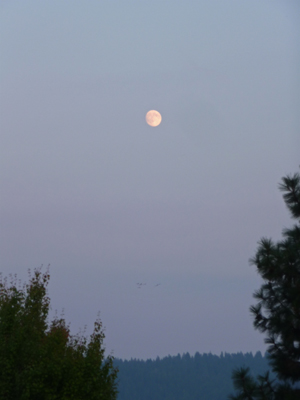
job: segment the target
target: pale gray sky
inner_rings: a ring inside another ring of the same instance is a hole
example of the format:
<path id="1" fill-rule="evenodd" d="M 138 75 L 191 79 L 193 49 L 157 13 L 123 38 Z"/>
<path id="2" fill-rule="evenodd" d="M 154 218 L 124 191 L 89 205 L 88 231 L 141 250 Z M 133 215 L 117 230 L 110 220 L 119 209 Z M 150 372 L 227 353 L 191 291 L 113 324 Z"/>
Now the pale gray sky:
<path id="1" fill-rule="evenodd" d="M 1 165 L 1 270 L 4 274 L 15 273 L 25 280 L 28 269 L 51 263 L 50 293 L 54 311 L 63 309 L 74 333 L 86 324 L 89 332 L 99 310 L 105 328 L 107 350 L 122 358 L 146 358 L 186 352 L 228 352 L 264 350 L 263 335 L 254 331 L 249 311 L 253 293 L 262 283 L 248 260 L 255 252 L 258 240 L 265 235 L 279 240 L 282 228 L 292 224 L 277 186 L 282 176 L 298 171 L 300 149 L 299 120 L 299 47 L 300 5 L 298 1 L 263 0 L 121 1 L 46 0 L 0 1 L 1 19 Z M 145 113 L 156 108 L 162 115 L 162 124 L 155 129 L 145 123 Z M 147 283 L 138 290 L 136 282 Z"/>

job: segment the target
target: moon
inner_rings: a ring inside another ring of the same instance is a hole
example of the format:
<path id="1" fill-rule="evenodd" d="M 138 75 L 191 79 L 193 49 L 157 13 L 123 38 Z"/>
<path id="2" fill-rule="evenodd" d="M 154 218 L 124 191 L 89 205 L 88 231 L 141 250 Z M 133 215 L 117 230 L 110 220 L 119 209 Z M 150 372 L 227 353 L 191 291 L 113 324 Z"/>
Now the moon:
<path id="1" fill-rule="evenodd" d="M 153 127 L 154 127 L 158 126 L 161 122 L 162 118 L 160 113 L 158 111 L 154 110 L 151 110 L 147 112 L 146 116 L 146 120 L 147 124 Z"/>

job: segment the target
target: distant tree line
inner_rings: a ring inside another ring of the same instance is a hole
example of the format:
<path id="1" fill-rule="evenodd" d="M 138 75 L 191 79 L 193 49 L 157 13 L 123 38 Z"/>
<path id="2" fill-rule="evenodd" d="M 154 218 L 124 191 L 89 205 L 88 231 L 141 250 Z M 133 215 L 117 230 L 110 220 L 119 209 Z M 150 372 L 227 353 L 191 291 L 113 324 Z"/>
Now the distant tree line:
<path id="1" fill-rule="evenodd" d="M 231 377 L 233 369 L 248 365 L 254 375 L 263 374 L 269 367 L 267 359 L 259 352 L 254 355 L 251 353 L 222 354 L 219 356 L 211 354 L 200 354 L 197 352 L 193 357 L 188 353 L 180 355 L 161 358 L 142 360 L 133 359 L 129 360 L 114 359 L 114 366 L 119 369 L 118 378 L 118 400 L 207 400 L 223 400 L 227 398 L 229 393 L 233 391 L 233 385 Z"/>

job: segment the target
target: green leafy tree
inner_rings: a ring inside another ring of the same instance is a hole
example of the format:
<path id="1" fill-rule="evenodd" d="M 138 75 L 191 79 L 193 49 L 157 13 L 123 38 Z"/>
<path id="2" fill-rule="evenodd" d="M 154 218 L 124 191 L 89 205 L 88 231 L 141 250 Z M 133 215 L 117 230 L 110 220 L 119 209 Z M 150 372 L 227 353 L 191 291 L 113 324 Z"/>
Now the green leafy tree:
<path id="1" fill-rule="evenodd" d="M 12 278 L 10 282 L 6 279 L 0 280 L 0 399 L 11 400 L 55 400 L 80 399 L 99 400 L 115 400 L 117 396 L 116 380 L 117 372 L 113 365 L 113 360 L 111 356 L 105 358 L 103 345 L 104 335 L 100 318 L 95 321 L 93 333 L 88 340 L 84 335 L 71 335 L 70 331 L 63 318 L 54 318 L 52 322 L 48 323 L 50 300 L 47 294 L 47 286 L 50 278 L 49 271 L 42 273 L 40 269 L 36 269 L 28 284 L 18 285 L 16 277 Z"/>
<path id="2" fill-rule="evenodd" d="M 249 308 L 254 318 L 254 328 L 267 335 L 265 341 L 268 345 L 268 355 L 272 369 L 276 379 L 271 379 L 269 373 L 255 379 L 251 376 L 248 368 L 237 369 L 233 373 L 234 388 L 239 392 L 236 396 L 231 395 L 229 399 L 236 400 L 272 399 L 293 400 L 300 400 L 300 264 L 300 174 L 296 173 L 292 176 L 283 177 L 279 189 L 284 193 L 283 197 L 292 217 L 296 222 L 292 228 L 283 230 L 283 239 L 275 244 L 271 239 L 261 238 L 255 257 L 250 260 L 251 264 L 255 265 L 263 280 L 261 288 L 253 294 L 258 303 Z"/>

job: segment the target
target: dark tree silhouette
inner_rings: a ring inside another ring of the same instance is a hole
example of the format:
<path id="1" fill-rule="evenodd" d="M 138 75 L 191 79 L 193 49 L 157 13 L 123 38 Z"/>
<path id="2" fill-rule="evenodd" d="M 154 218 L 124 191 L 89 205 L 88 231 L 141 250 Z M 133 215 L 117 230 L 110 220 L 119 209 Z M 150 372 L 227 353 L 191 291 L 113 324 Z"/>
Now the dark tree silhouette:
<path id="1" fill-rule="evenodd" d="M 63 318 L 55 318 L 49 325 L 47 321 L 50 303 L 50 299 L 47 295 L 47 287 L 50 277 L 49 272 L 42 274 L 40 269 L 36 269 L 28 284 L 24 284 L 21 289 L 17 284 L 16 276 L 8 283 L 7 279 L 0 281 L 0 400 L 10 400 L 17 399 L 26 400 L 83 399 L 106 400 L 115 400 L 117 395 L 116 385 L 115 383 L 117 371 L 114 367 L 112 357 L 105 358 L 103 344 L 104 335 L 101 322 L 98 318 L 94 325 L 94 331 L 89 340 L 85 337 L 80 335 L 72 336 Z"/>
<path id="2" fill-rule="evenodd" d="M 254 318 L 254 328 L 267 335 L 265 341 L 268 345 L 268 356 L 273 371 L 277 377 L 276 381 L 271 379 L 268 373 L 255 380 L 250 374 L 249 369 L 242 368 L 234 371 L 233 376 L 234 387 L 238 390 L 238 395 L 229 397 L 233 400 L 276 399 L 289 400 L 300 399 L 299 383 L 300 379 L 300 176 L 298 172 L 292 176 L 283 177 L 279 189 L 284 193 L 283 197 L 292 217 L 296 222 L 292 228 L 283 230 L 283 239 L 275 244 L 271 239 L 261 238 L 256 254 L 250 261 L 257 269 L 263 280 L 261 288 L 253 294 L 257 301 L 256 305 L 251 306 L 250 310 Z"/>

